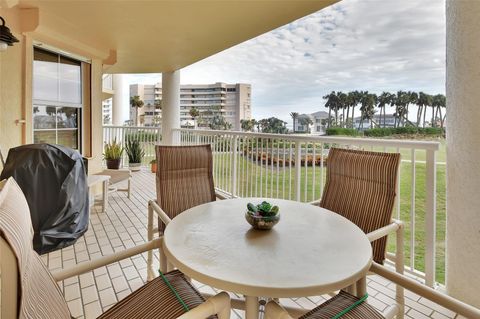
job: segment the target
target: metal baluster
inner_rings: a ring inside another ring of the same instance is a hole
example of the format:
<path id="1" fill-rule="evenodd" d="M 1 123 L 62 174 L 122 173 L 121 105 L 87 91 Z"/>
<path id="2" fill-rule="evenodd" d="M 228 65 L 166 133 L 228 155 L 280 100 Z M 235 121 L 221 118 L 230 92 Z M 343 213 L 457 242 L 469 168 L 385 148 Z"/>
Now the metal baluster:
<path id="1" fill-rule="evenodd" d="M 411 180 L 412 178 L 411 187 L 411 197 L 410 220 L 410 270 L 414 271 L 415 265 L 415 235 L 416 231 L 415 227 L 416 217 L 415 199 L 416 187 L 416 164 L 415 149 L 411 149 Z"/>

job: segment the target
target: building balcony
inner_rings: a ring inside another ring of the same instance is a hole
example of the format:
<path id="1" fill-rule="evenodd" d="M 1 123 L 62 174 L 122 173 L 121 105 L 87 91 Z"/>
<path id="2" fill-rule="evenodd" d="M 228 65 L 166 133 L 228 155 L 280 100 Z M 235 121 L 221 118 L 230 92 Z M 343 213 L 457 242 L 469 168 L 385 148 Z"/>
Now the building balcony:
<path id="1" fill-rule="evenodd" d="M 90 227 L 86 234 L 72 246 L 41 256 L 51 270 L 58 270 L 147 242 L 147 200 L 155 198 L 155 175 L 145 168 L 139 172 L 133 173 L 131 199 L 127 198 L 125 193 L 117 192 L 111 193 L 106 213 L 101 213 L 101 207 L 99 203 L 92 207 L 90 219 Z M 76 277 L 71 278 L 59 283 L 71 311 L 72 316 L 76 318 L 95 318 L 100 314 L 141 286 L 146 282 L 147 270 L 146 254 L 142 254 Z M 455 318 L 456 314 L 426 299 L 406 291 L 406 318 Z M 395 300 L 395 285 L 379 276 L 369 276 L 368 283 L 369 304 L 382 311 Z M 283 305 L 308 309 L 312 308 L 330 298 L 329 295 L 279 300 Z M 192 281 L 202 293 L 217 293 L 217 289 Z M 232 319 L 244 318 L 244 311 L 235 309 L 232 313 Z M 154 257 L 154 268 L 158 269 L 158 255 Z M 221 164 L 217 161 L 217 175 Z M 217 154 L 217 160 L 222 156 Z"/>
<path id="2" fill-rule="evenodd" d="M 104 143 L 115 137 L 123 142 L 126 135 L 139 139 L 146 153 L 144 165 L 154 158 L 154 145 L 160 143 L 185 145 L 207 143 L 213 147 L 215 186 L 230 197 L 246 197 L 250 196 L 284 198 L 304 202 L 319 198 L 325 184 L 327 152 L 332 145 L 349 148 L 401 152 L 402 160 L 394 216 L 405 223 L 406 273 L 427 286 L 446 291 L 452 296 L 480 308 L 478 295 L 480 255 L 478 230 L 480 224 L 478 187 L 480 179 L 480 149 L 478 145 L 480 110 L 476 105 L 480 98 L 478 69 L 480 65 L 478 17 L 480 2 L 448 0 L 446 8 L 446 62 L 448 170 L 443 144 L 428 142 L 278 135 L 234 132 L 180 130 L 180 94 L 204 95 L 227 94 L 226 88 L 201 91 L 183 90 L 180 85 L 180 69 L 317 11 L 337 1 L 238 1 L 235 10 L 221 1 L 189 2 L 189 13 L 203 12 L 207 15 L 200 25 L 194 19 L 182 19 L 184 4 L 177 2 L 151 1 L 141 6 L 132 1 L 119 1 L 114 4 L 116 14 L 112 14 L 112 4 L 107 1 L 47 1 L 0 0 L 0 15 L 19 41 L 0 54 L 0 146 L 5 154 L 8 149 L 35 142 L 34 114 L 38 108 L 35 103 L 42 100 L 35 83 L 42 80 L 41 68 L 34 68 L 35 63 L 43 61 L 34 52 L 47 51 L 60 63 L 65 55 L 80 72 L 75 72 L 76 104 L 54 105 L 56 115 L 64 107 L 76 108 L 78 135 L 69 146 L 76 148 L 87 158 L 90 173 L 101 173 Z M 146 237 L 146 202 L 154 197 L 154 175 L 143 171 L 134 174 L 132 199 L 113 192 L 106 213 L 100 213 L 96 205 L 92 210 L 89 232 L 74 245 L 42 257 L 51 269 L 63 268 L 144 242 Z M 59 283 L 73 315 L 80 318 L 92 318 L 145 281 L 144 255 Z M 103 72 L 115 74 L 162 73 L 162 129 L 154 127 L 122 127 L 129 109 L 127 98 L 112 100 L 112 127 L 102 129 L 103 100 L 115 94 L 128 96 L 115 79 L 110 90 L 107 78 L 102 88 Z M 463 318 L 454 313 L 407 291 L 406 316 L 413 318 Z M 392 283 L 371 277 L 369 282 L 370 304 L 381 309 L 392 302 Z M 324 296 L 283 300 L 287 304 L 310 307 L 322 301 Z M 388 245 L 388 267 L 395 258 L 395 241 Z M 132 16 L 147 17 L 137 24 L 125 23 Z M 48 142 L 61 143 L 59 129 Z M 156 41 L 142 41 L 142 50 L 138 50 L 138 36 Z M 249 27 L 245 28 L 245 15 L 241 12 L 256 13 L 248 15 Z M 55 88 L 54 101 L 63 94 Z M 206 42 L 204 34 L 217 34 Z M 190 104 L 200 108 L 209 108 L 204 104 Z M 200 290 L 212 292 L 209 287 L 201 286 Z M 2 300 L 10 291 L 3 289 Z M 183 22 L 179 28 L 168 27 Z M 444 189 L 448 179 L 448 192 Z M 243 316 L 240 310 L 234 315 Z"/>

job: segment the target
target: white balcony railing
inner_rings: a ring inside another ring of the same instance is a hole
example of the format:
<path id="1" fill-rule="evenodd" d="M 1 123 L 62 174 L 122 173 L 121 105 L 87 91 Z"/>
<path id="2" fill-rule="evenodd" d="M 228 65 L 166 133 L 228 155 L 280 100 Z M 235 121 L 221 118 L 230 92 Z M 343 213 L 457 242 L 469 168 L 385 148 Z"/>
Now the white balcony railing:
<path id="1" fill-rule="evenodd" d="M 306 202 L 321 198 L 326 176 L 325 165 L 329 148 L 333 146 L 391 152 L 400 152 L 402 156 L 398 187 L 398 198 L 395 210 L 395 217 L 406 222 L 407 271 L 425 279 L 426 284 L 433 287 L 435 282 L 444 280 L 444 249 L 443 238 L 445 224 L 444 202 L 441 220 L 437 218 L 437 169 L 444 179 L 445 163 L 437 165 L 436 156 L 440 144 L 435 142 L 312 136 L 301 136 L 236 132 L 180 129 L 176 131 L 176 140 L 183 145 L 208 143 L 212 145 L 214 156 L 214 170 L 215 186 L 233 196 L 246 197 L 264 197 L 292 199 Z M 389 249 L 394 252 L 394 240 L 390 240 Z M 444 200 L 445 190 L 438 190 L 442 194 L 438 197 Z M 437 231 L 441 234 L 437 243 Z M 437 230 L 437 224 L 444 228 Z M 440 272 L 437 277 L 436 268 Z M 395 258 L 390 254 L 391 259 Z"/>
<path id="2" fill-rule="evenodd" d="M 161 143 L 161 129 L 157 127 L 146 127 L 124 126 L 103 126 L 103 139 L 104 143 L 110 143 L 115 140 L 123 146 L 124 146 L 127 139 L 137 140 L 140 142 L 141 146 L 145 153 L 143 164 L 147 164 L 156 157 L 155 152 L 155 145 Z M 124 167 L 129 162 L 125 151 L 122 158 Z"/>
<path id="3" fill-rule="evenodd" d="M 319 199 L 323 191 L 326 175 L 326 164 L 329 148 L 333 146 L 390 152 L 400 152 L 402 156 L 394 217 L 405 222 L 406 271 L 424 279 L 426 284 L 433 287 L 437 282 L 444 283 L 445 251 L 444 239 L 445 231 L 445 163 L 437 163 L 436 158 L 440 146 L 438 142 L 333 137 L 268 134 L 225 131 L 175 129 L 174 134 L 175 141 L 182 145 L 202 144 L 207 143 L 212 146 L 214 162 L 214 178 L 216 187 L 232 196 L 245 197 L 264 197 L 290 199 L 307 202 Z M 118 141 L 125 141 L 125 136 L 138 137 L 146 152 L 146 162 L 155 157 L 154 145 L 160 141 L 159 132 L 155 128 L 111 127 L 104 127 L 105 142 L 116 136 Z M 395 251 L 395 238 L 389 238 L 389 251 Z M 389 259 L 394 260 L 395 256 L 389 252 Z M 437 174 L 442 182 L 437 185 Z M 437 202 L 439 208 L 437 217 Z"/>

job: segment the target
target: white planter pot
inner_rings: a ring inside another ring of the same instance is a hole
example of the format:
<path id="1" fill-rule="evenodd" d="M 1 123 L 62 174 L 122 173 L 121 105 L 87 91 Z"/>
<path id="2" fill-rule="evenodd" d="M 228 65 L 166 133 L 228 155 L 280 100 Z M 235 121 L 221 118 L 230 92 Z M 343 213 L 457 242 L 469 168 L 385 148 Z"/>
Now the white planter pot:
<path id="1" fill-rule="evenodd" d="M 140 171 L 141 167 L 141 163 L 129 163 L 129 167 L 131 171 Z"/>

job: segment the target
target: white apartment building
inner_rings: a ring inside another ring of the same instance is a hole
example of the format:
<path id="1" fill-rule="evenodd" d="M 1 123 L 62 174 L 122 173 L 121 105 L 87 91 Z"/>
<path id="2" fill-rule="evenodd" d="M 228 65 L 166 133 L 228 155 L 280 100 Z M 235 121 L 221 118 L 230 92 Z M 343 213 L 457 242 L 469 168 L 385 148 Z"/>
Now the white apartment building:
<path id="1" fill-rule="evenodd" d="M 322 135 L 325 133 L 326 125 L 321 121 L 328 119 L 328 112 L 323 111 L 319 111 L 314 113 L 308 114 L 300 114 L 295 121 L 294 132 L 301 133 L 305 133 L 310 132 L 311 134 Z M 302 120 L 309 117 L 313 124 L 311 125 L 305 125 Z"/>
<path id="2" fill-rule="evenodd" d="M 180 94 L 180 116 L 181 126 L 188 127 L 195 125 L 202 127 L 208 127 L 209 120 L 217 114 L 221 114 L 227 122 L 232 123 L 232 130 L 241 130 L 240 119 L 251 119 L 251 85 L 238 83 L 236 84 L 229 84 L 218 82 L 213 84 L 193 84 L 181 85 Z M 130 119 L 134 120 L 137 115 L 139 125 L 151 126 L 155 126 L 161 116 L 161 110 L 155 108 L 155 102 L 162 101 L 162 89 L 161 84 L 150 85 L 146 84 L 135 84 L 130 86 L 130 97 L 137 95 L 144 101 L 144 106 L 138 110 L 138 115 L 134 108 L 130 108 Z M 193 107 L 199 110 L 200 116 L 196 119 L 192 118 L 189 113 Z"/>

